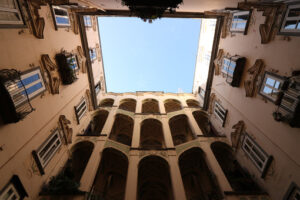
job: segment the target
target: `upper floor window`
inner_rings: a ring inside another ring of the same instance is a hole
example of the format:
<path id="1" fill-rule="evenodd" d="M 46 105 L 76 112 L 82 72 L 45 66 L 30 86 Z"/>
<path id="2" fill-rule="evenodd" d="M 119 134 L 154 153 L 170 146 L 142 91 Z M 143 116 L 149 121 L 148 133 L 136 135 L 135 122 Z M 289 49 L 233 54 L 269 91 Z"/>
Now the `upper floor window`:
<path id="1" fill-rule="evenodd" d="M 246 34 L 250 17 L 250 11 L 240 11 L 233 13 L 232 23 L 231 24 L 230 31 L 233 32 L 238 32 Z"/>
<path id="2" fill-rule="evenodd" d="M 281 88 L 285 81 L 285 79 L 275 74 L 269 73 L 271 72 L 266 72 L 260 89 L 259 93 L 263 96 L 272 101 L 275 102 L 278 100 Z"/>
<path id="3" fill-rule="evenodd" d="M 24 25 L 24 21 L 23 21 L 19 5 L 18 4 L 17 0 L 1 0 L 0 3 L 0 27 L 4 27 L 13 25 L 20 26 L 20 25 L 23 26 Z"/>
<path id="4" fill-rule="evenodd" d="M 87 111 L 87 103 L 85 98 L 82 98 L 80 102 L 77 106 L 74 107 L 77 121 L 78 125 L 79 124 L 81 119 Z"/>
<path id="5" fill-rule="evenodd" d="M 24 188 L 18 176 L 17 175 L 13 175 L 13 176 L 10 180 L 8 184 L 1 190 L 0 191 L 0 199 L 3 200 L 21 200 L 25 198 L 26 197 L 28 197 L 27 193 Z"/>
<path id="6" fill-rule="evenodd" d="M 228 111 L 219 103 L 221 102 L 215 101 L 214 109 L 214 113 L 215 115 L 220 121 L 221 122 L 223 127 L 225 126 L 225 123 L 227 116 Z"/>
<path id="7" fill-rule="evenodd" d="M 283 21 L 282 24 L 280 32 L 284 34 L 293 35 L 300 35 L 300 4 L 296 4 L 298 5 L 290 5 L 287 10 Z"/>
<path id="8" fill-rule="evenodd" d="M 284 200 L 300 200 L 300 190 L 299 186 L 298 186 L 293 182 L 292 182 L 289 187 L 288 190 L 285 195 L 283 199 Z"/>
<path id="9" fill-rule="evenodd" d="M 59 27 L 69 27 L 71 26 L 69 16 L 68 10 L 65 8 L 58 6 L 52 6 L 52 13 L 54 20 L 55 28 L 57 29 Z"/>
<path id="10" fill-rule="evenodd" d="M 87 15 L 86 15 L 82 18 L 84 19 L 84 23 L 85 27 L 92 27 L 92 20 L 91 16 Z"/>
<path id="11" fill-rule="evenodd" d="M 97 59 L 97 55 L 96 48 L 90 48 L 89 51 L 91 62 L 93 62 Z"/>

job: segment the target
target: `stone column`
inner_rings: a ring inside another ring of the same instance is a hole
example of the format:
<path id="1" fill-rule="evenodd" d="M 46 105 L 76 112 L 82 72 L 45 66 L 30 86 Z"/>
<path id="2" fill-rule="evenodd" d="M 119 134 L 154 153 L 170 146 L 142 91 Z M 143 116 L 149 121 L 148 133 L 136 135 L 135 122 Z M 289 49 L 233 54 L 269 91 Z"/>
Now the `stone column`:
<path id="1" fill-rule="evenodd" d="M 164 103 L 163 101 L 159 100 L 158 105 L 159 103 L 159 109 L 161 114 L 165 114 L 166 113 Z"/>
<path id="2" fill-rule="evenodd" d="M 178 162 L 177 156 L 175 151 L 171 152 L 173 153 L 169 152 L 169 158 L 170 172 L 172 184 L 174 199 L 177 200 L 186 200 L 186 197 L 183 183 L 179 167 Z"/>
<path id="3" fill-rule="evenodd" d="M 138 98 L 137 100 L 135 113 L 141 113 L 142 111 L 142 101 Z"/>
<path id="4" fill-rule="evenodd" d="M 125 196 L 125 200 L 136 200 L 137 198 L 138 177 L 138 170 L 139 158 L 138 151 L 131 151 L 129 161 L 128 171 L 127 176 L 126 185 Z"/>
<path id="5" fill-rule="evenodd" d="M 162 115 L 162 125 L 165 143 L 167 148 L 174 148 L 174 145 L 172 137 L 171 132 L 168 121 L 168 117 L 166 115 Z"/>
<path id="6" fill-rule="evenodd" d="M 80 183 L 80 188 L 78 188 L 82 191 L 88 192 L 90 191 L 100 163 L 101 157 L 101 153 L 103 149 L 105 140 L 101 140 L 103 141 L 98 141 L 96 142 L 92 153 L 86 166 L 81 178 Z"/>
<path id="7" fill-rule="evenodd" d="M 207 161 L 209 166 L 212 170 L 215 175 L 221 190 L 224 192 L 225 191 L 233 191 L 223 171 L 215 157 L 214 153 L 212 151 L 210 146 L 210 142 L 204 142 L 202 143 L 201 144 L 202 150 L 205 152 L 206 158 Z"/>
<path id="8" fill-rule="evenodd" d="M 203 134 L 196 121 L 190 109 L 191 108 L 185 108 L 184 111 L 187 117 L 188 117 L 188 121 L 192 130 L 196 137 L 197 136 L 203 136 Z"/>
<path id="9" fill-rule="evenodd" d="M 140 143 L 140 137 L 141 123 L 142 119 L 140 115 L 135 115 L 134 121 L 134 125 L 132 138 L 132 142 L 131 147 L 134 148 L 138 148 Z"/>
<path id="10" fill-rule="evenodd" d="M 109 136 L 110 133 L 112 129 L 113 124 L 115 120 L 115 118 L 116 112 L 118 108 L 116 107 L 112 107 L 110 111 L 106 121 L 101 132 L 101 134 L 107 134 Z"/>

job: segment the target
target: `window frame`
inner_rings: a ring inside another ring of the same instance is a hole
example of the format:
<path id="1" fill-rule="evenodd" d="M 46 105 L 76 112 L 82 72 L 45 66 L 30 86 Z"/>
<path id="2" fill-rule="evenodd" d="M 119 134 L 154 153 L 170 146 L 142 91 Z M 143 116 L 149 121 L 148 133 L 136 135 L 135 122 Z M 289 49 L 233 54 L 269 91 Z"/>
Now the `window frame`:
<path id="1" fill-rule="evenodd" d="M 79 103 L 75 106 L 74 107 L 76 117 L 77 123 L 78 124 L 80 124 L 80 120 L 84 117 L 85 113 L 87 113 L 87 101 L 85 97 L 82 97 L 82 98 Z M 81 108 L 82 104 L 85 107 Z"/>
<path id="2" fill-rule="evenodd" d="M 222 124 L 222 128 L 223 126 L 224 128 L 225 124 L 227 118 L 228 110 L 223 107 L 220 102 L 216 101 L 214 103 L 214 108 L 213 110 L 214 114 L 219 120 Z M 223 116 L 224 119 L 221 118 L 216 110 L 217 107 L 218 109 L 218 110 L 224 113 Z"/>
<path id="3" fill-rule="evenodd" d="M 272 156 L 268 154 L 262 149 L 260 145 L 258 145 L 256 141 L 247 133 L 245 131 L 244 136 L 242 143 L 242 148 L 245 153 L 247 156 L 261 173 L 261 178 L 264 178 L 273 158 Z M 259 156 L 255 151 L 258 151 L 260 155 L 264 157 L 265 161 L 261 160 Z M 263 165 L 262 167 L 259 166 L 256 160 L 256 159 L 260 161 Z M 249 146 L 246 141 L 248 141 L 250 142 L 252 146 Z M 245 146 L 250 150 L 248 151 Z M 254 149 L 256 150 L 253 150 Z"/>
<path id="4" fill-rule="evenodd" d="M 0 190 L 0 199 L 3 199 L 5 194 L 6 193 L 11 189 L 12 189 L 14 193 L 13 193 L 8 197 L 12 197 L 12 194 L 14 194 L 18 197 L 17 200 L 22 200 L 26 197 L 28 197 L 28 195 L 25 189 L 18 176 L 17 175 L 13 175 L 9 182 Z"/>
<path id="5" fill-rule="evenodd" d="M 52 132 L 48 138 L 35 150 L 32 152 L 35 159 L 38 167 L 42 176 L 45 173 L 44 170 L 49 163 L 55 155 L 62 145 L 62 142 L 60 130 L 59 128 L 55 128 L 55 129 L 50 132 Z M 52 140 L 56 135 L 57 137 L 57 139 L 50 145 L 46 151 L 44 156 L 49 155 L 49 149 L 50 151 L 52 147 L 55 146 L 55 148 L 51 153 L 49 157 L 44 161 L 43 160 L 44 157 L 42 157 L 39 155 L 44 149 Z M 57 144 L 57 141 L 59 141 L 59 144 Z M 55 145 L 56 144 L 58 145 Z"/>
<path id="6" fill-rule="evenodd" d="M 300 16 L 296 17 L 288 17 L 289 13 L 290 10 L 294 8 L 300 8 L 300 3 L 296 3 L 298 4 L 292 4 L 288 5 L 287 9 L 282 20 L 280 27 L 280 31 L 277 33 L 280 35 L 298 36 L 300 36 L 300 28 L 299 29 L 297 29 L 299 25 L 299 28 L 300 26 Z M 284 29 L 284 26 L 287 21 L 298 21 L 295 23 L 298 23 L 297 28 L 295 26 L 295 29 Z"/>
<path id="7" fill-rule="evenodd" d="M 98 94 L 101 90 L 101 82 L 100 81 L 96 83 L 94 89 L 95 87 L 95 92 L 97 96 Z M 98 88 L 99 88 L 99 89 L 98 90 Z"/>
<path id="8" fill-rule="evenodd" d="M 259 94 L 274 103 L 276 103 L 280 97 L 281 89 L 285 83 L 286 82 L 286 78 L 280 76 L 276 74 L 266 71 L 263 78 L 258 92 L 259 92 Z M 271 88 L 270 85 L 268 85 L 266 83 L 266 81 L 268 77 L 269 77 L 274 80 L 275 80 L 275 84 L 277 80 L 278 81 L 281 83 L 280 87 L 277 89 L 273 87 Z M 277 98 L 272 98 L 272 96 L 267 94 L 263 92 L 264 88 L 266 85 L 268 87 L 272 89 L 272 94 L 274 89 L 277 90 L 278 92 Z"/>
<path id="9" fill-rule="evenodd" d="M 95 60 L 97 60 L 97 52 L 96 47 L 92 48 L 89 48 L 89 54 L 91 62 L 94 63 Z M 91 51 L 92 51 L 96 52 L 94 53 L 95 55 L 94 59 L 91 55 Z"/>
<path id="10" fill-rule="evenodd" d="M 62 6 L 50 5 L 51 12 L 52 16 L 55 29 L 56 30 L 58 30 L 58 28 L 66 28 L 71 27 L 71 22 L 69 12 L 67 8 Z M 68 24 L 61 24 L 57 22 L 56 18 L 55 9 L 58 9 L 63 10 L 67 12 L 67 17 L 65 17 L 63 18 L 67 18 L 69 22 Z"/>
<path id="11" fill-rule="evenodd" d="M 88 15 L 84 15 L 83 18 L 84 24 L 86 28 L 91 28 L 93 25 L 92 16 Z M 87 22 L 86 18 L 89 18 L 90 20 L 90 25 L 86 24 L 86 20 Z"/>
<path id="12" fill-rule="evenodd" d="M 8 12 L 13 13 L 17 13 L 17 14 L 20 19 L 19 21 L 13 21 L 16 22 L 20 22 L 18 23 L 11 23 L 11 21 L 0 21 L 0 28 L 23 28 L 27 27 L 24 20 L 24 16 L 20 5 L 19 0 L 10 0 L 15 3 L 16 8 L 14 9 L 2 7 L 0 7 L 0 11 Z"/>
<path id="13" fill-rule="evenodd" d="M 300 187 L 294 182 L 292 182 L 289 186 L 289 187 L 283 198 L 283 200 L 295 200 L 291 198 L 294 196 L 292 196 L 294 192 L 298 193 L 300 196 Z"/>
<path id="14" fill-rule="evenodd" d="M 201 99 L 204 99 L 205 95 L 205 91 L 206 90 L 202 89 L 203 88 L 199 86 L 198 91 L 199 95 Z"/>
<path id="15" fill-rule="evenodd" d="M 251 17 L 252 11 L 253 10 L 237 10 L 239 11 L 234 11 L 233 13 L 232 20 L 230 26 L 230 32 L 235 33 L 243 33 L 245 36 L 247 33 Z M 245 28 L 243 29 L 232 28 L 232 26 L 234 22 L 234 20 L 233 20 L 235 16 L 238 16 L 245 15 L 246 12 L 248 16 L 248 18 L 247 19 Z"/>

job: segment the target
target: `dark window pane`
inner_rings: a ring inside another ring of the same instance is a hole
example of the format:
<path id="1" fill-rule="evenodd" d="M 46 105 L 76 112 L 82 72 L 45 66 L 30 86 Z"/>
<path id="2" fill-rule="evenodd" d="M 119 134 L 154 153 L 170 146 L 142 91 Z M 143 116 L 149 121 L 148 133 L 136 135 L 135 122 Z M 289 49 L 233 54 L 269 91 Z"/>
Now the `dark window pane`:
<path id="1" fill-rule="evenodd" d="M 297 21 L 286 21 L 284 28 L 285 29 L 295 29 L 296 27 Z"/>
<path id="2" fill-rule="evenodd" d="M 295 9 L 290 9 L 288 16 L 289 17 L 300 17 L 300 8 L 293 8 Z"/>

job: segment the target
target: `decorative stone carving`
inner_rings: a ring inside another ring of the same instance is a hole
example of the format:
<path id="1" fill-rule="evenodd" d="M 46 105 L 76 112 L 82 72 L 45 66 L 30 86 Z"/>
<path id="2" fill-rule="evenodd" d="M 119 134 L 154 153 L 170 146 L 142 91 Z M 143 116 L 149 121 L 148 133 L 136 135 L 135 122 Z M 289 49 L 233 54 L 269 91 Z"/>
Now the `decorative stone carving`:
<path id="1" fill-rule="evenodd" d="M 44 18 L 40 17 L 38 10 L 41 8 L 40 5 L 44 5 L 41 1 L 35 0 L 30 0 L 26 1 L 25 5 L 27 9 L 26 18 L 27 24 L 29 28 L 35 37 L 39 39 L 43 39 L 44 37 L 43 33 L 45 25 L 45 21 Z"/>
<path id="2" fill-rule="evenodd" d="M 69 144 L 72 143 L 72 136 L 73 132 L 72 128 L 69 127 L 70 123 L 71 124 L 70 120 L 67 119 L 65 115 L 60 115 L 59 120 L 60 125 L 64 135 L 65 143 L 65 144 Z"/>
<path id="3" fill-rule="evenodd" d="M 265 22 L 259 26 L 259 29 L 261 37 L 261 42 L 262 44 L 266 44 L 273 40 L 280 28 L 280 24 L 286 7 L 283 4 L 279 3 L 269 3 L 249 2 L 242 2 L 238 3 L 238 9 L 248 10 L 252 8 L 256 8 L 258 12 L 259 11 L 263 11 L 263 16 L 265 16 Z"/>
<path id="4" fill-rule="evenodd" d="M 46 72 L 47 75 L 48 85 L 50 89 L 51 94 L 59 94 L 59 91 L 60 79 L 59 75 L 57 71 L 57 67 L 51 60 L 48 54 L 43 54 L 41 57 L 42 64 L 44 72 Z"/>
<path id="5" fill-rule="evenodd" d="M 231 132 L 231 137 L 232 147 L 234 151 L 236 151 L 238 147 L 240 138 L 241 135 L 245 126 L 245 125 L 244 121 L 240 120 L 237 124 L 233 125 L 233 127 L 231 128 L 235 129 L 234 132 Z"/>
<path id="6" fill-rule="evenodd" d="M 90 91 L 88 88 L 86 91 L 86 96 L 88 107 L 88 111 L 93 111 L 94 110 L 93 107 L 92 100 L 91 96 Z"/>
<path id="7" fill-rule="evenodd" d="M 86 73 L 87 69 L 86 68 L 86 57 L 85 57 L 81 46 L 77 46 L 77 57 L 79 66 L 82 72 L 82 73 Z"/>
<path id="8" fill-rule="evenodd" d="M 215 60 L 214 59 L 215 71 L 215 75 L 220 75 L 220 70 L 221 68 L 224 55 L 224 53 L 223 49 L 219 49 L 218 54 Z"/>
<path id="9" fill-rule="evenodd" d="M 244 83 L 244 85 L 246 93 L 246 97 L 253 97 L 257 88 L 257 82 L 259 74 L 261 73 L 264 67 L 264 64 L 262 59 L 257 59 L 252 67 L 247 70 L 247 72 L 251 75 L 250 80 L 246 80 Z"/>
<path id="10" fill-rule="evenodd" d="M 97 58 L 99 62 L 100 62 L 102 58 L 101 57 L 101 53 L 100 46 L 97 42 L 96 44 Z"/>
<path id="11" fill-rule="evenodd" d="M 216 98 L 216 97 L 215 93 L 211 93 L 210 96 L 209 104 L 208 113 L 211 114 L 213 113 L 214 102 Z"/>
<path id="12" fill-rule="evenodd" d="M 92 17 L 92 25 L 93 31 L 96 31 L 97 29 L 97 20 L 96 16 L 92 16 L 91 19 Z"/>

